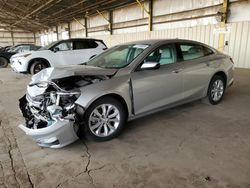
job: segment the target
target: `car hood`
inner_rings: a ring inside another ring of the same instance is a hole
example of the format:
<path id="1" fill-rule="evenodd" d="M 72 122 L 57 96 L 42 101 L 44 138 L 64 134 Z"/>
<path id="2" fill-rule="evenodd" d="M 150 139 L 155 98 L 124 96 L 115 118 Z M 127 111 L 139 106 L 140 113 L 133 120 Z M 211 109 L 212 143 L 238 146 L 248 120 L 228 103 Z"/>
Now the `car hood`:
<path id="1" fill-rule="evenodd" d="M 16 53 L 15 51 L 15 55 L 12 56 L 13 58 L 27 55 L 27 54 L 31 54 L 32 52 L 33 51 L 30 51 L 26 52 L 22 52 Z"/>
<path id="2" fill-rule="evenodd" d="M 32 78 L 31 85 L 32 83 L 48 81 L 53 81 L 53 80 L 67 77 L 81 75 L 79 76 L 84 76 L 84 75 L 88 76 L 97 75 L 95 76 L 101 75 L 110 76 L 114 75 L 117 71 L 117 69 L 105 69 L 97 67 L 90 66 L 84 65 L 71 65 L 73 66 L 61 67 L 53 67 L 45 69 L 36 74 L 32 76 Z"/>

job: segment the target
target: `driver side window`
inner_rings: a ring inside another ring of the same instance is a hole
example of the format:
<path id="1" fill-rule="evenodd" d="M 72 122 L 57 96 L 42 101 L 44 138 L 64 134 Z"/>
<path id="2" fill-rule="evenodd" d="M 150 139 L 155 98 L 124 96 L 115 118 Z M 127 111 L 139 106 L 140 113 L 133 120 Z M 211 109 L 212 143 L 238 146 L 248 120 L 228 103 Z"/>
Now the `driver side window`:
<path id="1" fill-rule="evenodd" d="M 68 41 L 69 42 L 63 42 L 54 47 L 54 48 L 58 48 L 59 51 L 63 51 L 72 50 L 72 42 Z"/>
<path id="2" fill-rule="evenodd" d="M 145 63 L 150 62 L 157 62 L 161 64 L 159 65 L 163 65 L 172 64 L 176 62 L 176 57 L 174 47 L 174 45 L 170 44 L 169 44 L 160 47 L 151 53 L 150 54 L 145 60 Z"/>

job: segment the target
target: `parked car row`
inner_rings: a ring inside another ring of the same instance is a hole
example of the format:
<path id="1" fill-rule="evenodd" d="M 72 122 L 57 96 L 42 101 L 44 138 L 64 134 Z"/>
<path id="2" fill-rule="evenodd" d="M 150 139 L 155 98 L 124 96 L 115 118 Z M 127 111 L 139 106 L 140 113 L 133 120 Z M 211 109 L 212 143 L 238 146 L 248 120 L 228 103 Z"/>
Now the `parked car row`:
<path id="1" fill-rule="evenodd" d="M 79 40 L 60 41 L 35 52 L 19 54 L 11 58 L 11 65 L 13 69 L 19 72 L 27 71 L 35 74 L 28 85 L 26 94 L 20 100 L 20 108 L 26 121 L 25 125 L 19 126 L 25 133 L 33 138 L 42 147 L 59 148 L 67 145 L 78 139 L 78 135 L 83 134 L 88 138 L 100 141 L 110 140 L 120 134 L 127 121 L 147 115 L 155 112 L 199 99 L 203 99 L 212 104 L 218 104 L 222 99 L 226 89 L 233 84 L 233 64 L 232 59 L 209 46 L 198 42 L 187 40 L 151 40 L 127 43 L 113 47 L 107 50 L 105 44 L 101 41 L 93 39 L 79 41 Z M 56 65 L 72 65 L 59 67 Z M 52 66 L 44 70 L 41 69 Z"/>
<path id="2" fill-rule="evenodd" d="M 0 68 L 7 67 L 10 61 L 10 59 L 13 55 L 24 52 L 34 51 L 39 49 L 41 47 L 31 44 L 19 44 L 12 47 L 10 46 L 2 47 L 0 50 Z"/>
<path id="3" fill-rule="evenodd" d="M 24 73 L 28 73 L 35 74 L 44 69 L 50 67 L 54 67 L 70 65 L 80 64 L 85 62 L 89 60 L 93 57 L 103 52 L 107 48 L 102 40 L 94 39 L 70 39 L 66 40 L 60 40 L 52 43 L 47 46 L 43 47 L 36 51 L 19 53 L 11 57 L 10 61 L 12 69 L 17 72 Z"/>
<path id="4" fill-rule="evenodd" d="M 0 47 L 0 52 L 6 51 L 12 47 L 13 46 L 3 46 L 5 47 Z"/>

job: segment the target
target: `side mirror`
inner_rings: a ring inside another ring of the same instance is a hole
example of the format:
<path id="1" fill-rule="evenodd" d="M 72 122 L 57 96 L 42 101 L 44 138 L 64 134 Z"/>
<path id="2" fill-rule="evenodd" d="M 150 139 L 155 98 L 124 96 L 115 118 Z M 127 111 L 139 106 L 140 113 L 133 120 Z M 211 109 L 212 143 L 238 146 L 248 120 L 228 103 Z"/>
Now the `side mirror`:
<path id="1" fill-rule="evenodd" d="M 61 50 L 57 47 L 55 47 L 55 49 L 54 47 L 52 51 L 56 53 L 57 52 Z"/>
<path id="2" fill-rule="evenodd" d="M 146 70 L 159 69 L 160 67 L 160 63 L 158 62 L 144 62 L 141 67 L 140 69 L 142 70 Z"/>

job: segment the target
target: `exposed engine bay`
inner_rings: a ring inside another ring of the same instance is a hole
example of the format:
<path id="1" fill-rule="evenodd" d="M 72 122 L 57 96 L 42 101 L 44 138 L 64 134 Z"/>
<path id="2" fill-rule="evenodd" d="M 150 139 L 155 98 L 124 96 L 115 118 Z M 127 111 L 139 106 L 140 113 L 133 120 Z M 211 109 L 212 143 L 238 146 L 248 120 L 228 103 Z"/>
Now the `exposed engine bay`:
<path id="1" fill-rule="evenodd" d="M 28 86 L 26 95 L 19 100 L 19 105 L 26 122 L 25 125 L 21 125 L 19 126 L 26 134 L 31 136 L 40 146 L 44 147 L 59 148 L 69 144 L 78 139 L 77 133 L 84 111 L 84 109 L 80 106 L 74 103 L 81 94 L 80 88 L 92 84 L 96 83 L 109 78 L 106 76 L 83 76 L 75 75 L 67 77 L 56 79 L 49 81 L 31 82 Z"/>

